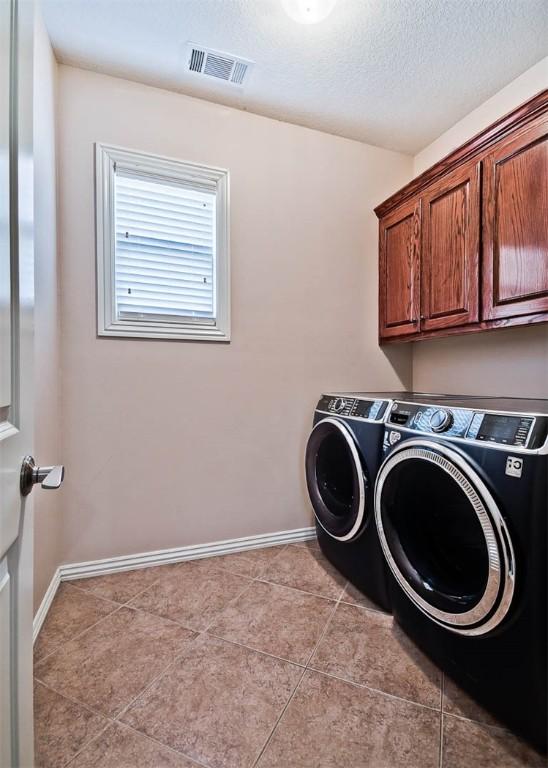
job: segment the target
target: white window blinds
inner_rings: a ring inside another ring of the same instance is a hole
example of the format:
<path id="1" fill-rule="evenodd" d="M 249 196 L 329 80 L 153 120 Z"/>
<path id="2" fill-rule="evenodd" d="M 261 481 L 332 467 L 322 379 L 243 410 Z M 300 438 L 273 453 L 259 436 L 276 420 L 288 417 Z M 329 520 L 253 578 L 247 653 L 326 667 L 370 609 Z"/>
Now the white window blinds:
<path id="1" fill-rule="evenodd" d="M 216 267 L 216 194 L 185 182 L 150 178 L 119 169 L 114 173 L 114 247 L 114 294 L 116 318 L 169 323 L 182 321 L 202 324 L 215 323 L 216 311 L 215 271 Z"/>

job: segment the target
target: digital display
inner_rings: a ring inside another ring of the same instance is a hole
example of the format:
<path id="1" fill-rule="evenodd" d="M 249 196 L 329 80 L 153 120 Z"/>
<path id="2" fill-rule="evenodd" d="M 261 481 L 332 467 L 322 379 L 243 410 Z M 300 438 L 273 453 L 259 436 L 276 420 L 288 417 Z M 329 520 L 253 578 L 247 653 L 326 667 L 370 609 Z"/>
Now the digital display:
<path id="1" fill-rule="evenodd" d="M 356 401 L 355 411 L 355 415 L 367 418 L 369 414 L 371 406 L 371 401 Z M 374 418 L 374 414 L 372 414 L 371 417 Z"/>
<path id="2" fill-rule="evenodd" d="M 480 440 L 486 440 L 508 444 L 524 444 L 528 434 L 531 423 L 531 419 L 524 419 L 519 417 L 490 414 L 485 414 L 479 431 L 477 437 Z"/>

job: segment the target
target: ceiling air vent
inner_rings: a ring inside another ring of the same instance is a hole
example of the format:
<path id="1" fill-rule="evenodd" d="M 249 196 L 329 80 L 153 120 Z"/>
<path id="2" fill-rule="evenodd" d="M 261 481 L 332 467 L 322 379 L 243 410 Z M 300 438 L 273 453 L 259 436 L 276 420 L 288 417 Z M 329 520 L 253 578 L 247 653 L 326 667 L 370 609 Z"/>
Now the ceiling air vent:
<path id="1" fill-rule="evenodd" d="M 233 55 L 208 49 L 193 43 L 188 43 L 186 64 L 188 71 L 214 78 L 242 87 L 249 75 L 253 62 Z"/>

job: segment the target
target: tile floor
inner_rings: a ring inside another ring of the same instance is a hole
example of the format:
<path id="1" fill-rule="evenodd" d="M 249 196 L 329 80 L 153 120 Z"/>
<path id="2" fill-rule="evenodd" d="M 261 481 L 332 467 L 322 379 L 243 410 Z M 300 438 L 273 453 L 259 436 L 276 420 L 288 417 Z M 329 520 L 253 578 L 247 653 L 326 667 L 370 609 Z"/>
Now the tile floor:
<path id="1" fill-rule="evenodd" d="M 386 616 L 348 585 L 323 557 L 314 541 L 62 583 L 35 646 L 35 719 L 37 767 L 42 768 L 310 768 L 506 768 L 546 765 L 542 758 L 502 728 L 437 670 Z"/>

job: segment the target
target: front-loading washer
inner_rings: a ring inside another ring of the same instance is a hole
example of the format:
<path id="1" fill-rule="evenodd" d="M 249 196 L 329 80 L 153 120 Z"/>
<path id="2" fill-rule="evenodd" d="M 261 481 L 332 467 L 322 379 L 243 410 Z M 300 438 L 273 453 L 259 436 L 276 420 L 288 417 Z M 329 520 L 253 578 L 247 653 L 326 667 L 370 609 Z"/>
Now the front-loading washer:
<path id="1" fill-rule="evenodd" d="M 308 491 L 315 516 L 317 536 L 321 550 L 330 562 L 359 590 L 382 609 L 389 610 L 386 567 L 380 546 L 374 520 L 373 489 L 380 462 L 385 418 L 390 406 L 390 399 L 360 393 L 323 394 L 315 409 L 312 430 L 307 443 L 305 455 L 305 469 Z"/>
<path id="2" fill-rule="evenodd" d="M 480 704 L 542 751 L 547 749 L 547 535 L 548 401 L 466 398 L 427 404 L 399 400 L 391 404 L 386 420 L 382 462 L 377 475 L 375 491 L 375 516 L 380 542 L 390 570 L 389 593 L 395 619 L 412 639 L 448 674 Z"/>

